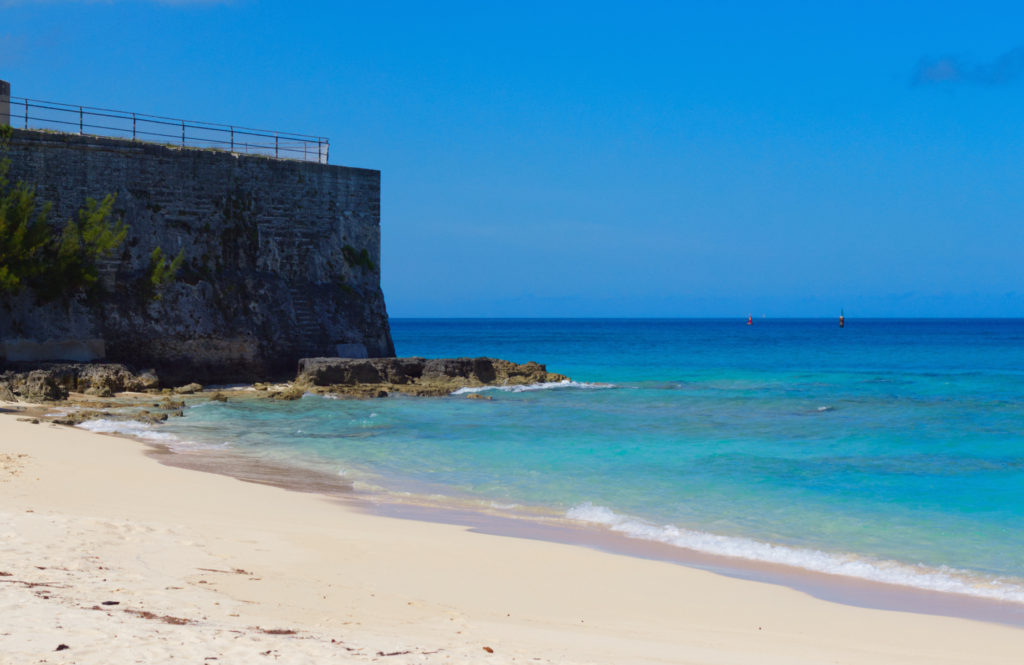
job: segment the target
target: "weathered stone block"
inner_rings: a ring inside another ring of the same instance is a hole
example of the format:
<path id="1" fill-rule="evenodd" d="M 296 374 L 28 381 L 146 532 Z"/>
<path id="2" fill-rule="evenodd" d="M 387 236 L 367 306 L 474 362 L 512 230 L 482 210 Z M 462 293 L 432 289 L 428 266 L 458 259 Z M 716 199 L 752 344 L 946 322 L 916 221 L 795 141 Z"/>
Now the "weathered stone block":
<path id="1" fill-rule="evenodd" d="M 0 126 L 10 124 L 10 83 L 6 81 L 0 80 Z"/>

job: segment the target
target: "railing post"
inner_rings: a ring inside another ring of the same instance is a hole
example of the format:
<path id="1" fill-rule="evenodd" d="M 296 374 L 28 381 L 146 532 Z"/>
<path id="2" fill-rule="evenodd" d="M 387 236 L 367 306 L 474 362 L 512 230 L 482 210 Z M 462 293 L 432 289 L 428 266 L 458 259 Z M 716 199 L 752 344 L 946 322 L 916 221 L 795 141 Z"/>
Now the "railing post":
<path id="1" fill-rule="evenodd" d="M 279 157 L 278 156 L 279 149 L 278 148 L 278 135 L 275 131 L 275 158 Z"/>
<path id="2" fill-rule="evenodd" d="M 234 152 L 234 130 L 232 125 L 230 128 L 231 137 L 230 141 L 231 148 L 231 152 Z"/>
<path id="3" fill-rule="evenodd" d="M 185 144 L 185 122 L 183 118 L 182 123 L 182 145 L 184 148 Z"/>
<path id="4" fill-rule="evenodd" d="M 132 137 L 134 141 L 136 138 L 136 115 L 133 111 L 132 116 Z"/>
<path id="5" fill-rule="evenodd" d="M 28 100 L 27 97 L 24 101 L 24 128 L 28 130 Z"/>
<path id="6" fill-rule="evenodd" d="M 82 107 L 80 105 L 80 134 L 81 136 L 84 132 L 84 112 Z"/>
<path id="7" fill-rule="evenodd" d="M 10 116 L 10 84 L 6 81 L 0 80 L 0 125 L 11 125 Z"/>

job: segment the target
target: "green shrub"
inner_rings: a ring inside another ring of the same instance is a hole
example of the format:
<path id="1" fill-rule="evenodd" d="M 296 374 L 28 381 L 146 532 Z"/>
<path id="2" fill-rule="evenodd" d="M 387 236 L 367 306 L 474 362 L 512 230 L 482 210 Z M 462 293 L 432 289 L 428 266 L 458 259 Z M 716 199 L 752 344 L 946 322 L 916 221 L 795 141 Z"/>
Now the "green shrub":
<path id="1" fill-rule="evenodd" d="M 184 259 L 184 249 L 180 250 L 178 254 L 170 261 L 166 258 L 161 247 L 157 246 L 151 254 L 148 271 L 148 282 L 146 289 L 152 299 L 157 300 L 162 299 L 162 292 L 169 284 L 173 282 L 177 273 L 180 269 Z"/>
<path id="2" fill-rule="evenodd" d="M 5 164 L 0 162 L 0 293 L 17 293 L 26 281 L 39 277 L 46 268 L 42 255 L 53 241 L 52 232 L 45 220 L 51 207 L 47 204 L 36 209 L 34 189 L 20 182 L 8 188 Z"/>
<path id="3" fill-rule="evenodd" d="M 10 183 L 8 176 L 11 161 L 5 156 L 11 134 L 8 126 L 0 129 L 0 294 L 16 294 L 27 285 L 41 301 L 70 296 L 74 292 L 93 290 L 98 281 L 98 262 L 112 255 L 125 239 L 129 227 L 121 220 L 110 221 L 116 195 L 107 195 L 100 202 L 89 197 L 78 213 L 77 220 L 68 220 L 61 226 L 51 224 L 48 219 L 52 204 L 38 200 L 34 187 L 23 182 Z"/>
<path id="4" fill-rule="evenodd" d="M 360 267 L 375 272 L 376 268 L 368 252 L 365 248 L 358 251 L 350 245 L 347 244 L 342 247 L 342 253 L 347 263 L 353 267 Z"/>
<path id="5" fill-rule="evenodd" d="M 121 220 L 109 222 L 116 195 L 107 195 L 100 201 L 90 198 L 86 198 L 86 205 L 78 212 L 78 220 L 69 220 L 44 252 L 46 270 L 29 283 L 43 300 L 49 300 L 64 296 L 75 291 L 91 291 L 98 281 L 98 261 L 110 257 L 123 242 L 129 227 Z"/>

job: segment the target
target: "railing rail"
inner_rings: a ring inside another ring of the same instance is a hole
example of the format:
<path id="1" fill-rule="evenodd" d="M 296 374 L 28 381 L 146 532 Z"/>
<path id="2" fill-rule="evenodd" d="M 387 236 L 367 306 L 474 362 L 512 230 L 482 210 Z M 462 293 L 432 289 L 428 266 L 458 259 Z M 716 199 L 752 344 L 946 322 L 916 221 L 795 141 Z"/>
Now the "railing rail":
<path id="1" fill-rule="evenodd" d="M 259 154 L 277 158 L 313 161 L 324 164 L 328 162 L 329 140 L 323 137 L 167 117 L 10 96 L 10 125 L 27 129 L 41 129 L 154 142 L 186 147 L 219 149 L 236 153 Z"/>

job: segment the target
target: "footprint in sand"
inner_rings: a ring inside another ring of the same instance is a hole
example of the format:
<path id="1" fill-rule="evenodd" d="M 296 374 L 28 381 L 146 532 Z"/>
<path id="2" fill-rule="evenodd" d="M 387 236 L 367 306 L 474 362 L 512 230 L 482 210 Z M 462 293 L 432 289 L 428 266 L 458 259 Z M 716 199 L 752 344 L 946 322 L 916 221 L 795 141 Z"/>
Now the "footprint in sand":
<path id="1" fill-rule="evenodd" d="M 0 456 L 0 482 L 4 482 L 21 475 L 31 457 L 26 454 L 12 454 L 2 453 Z"/>

